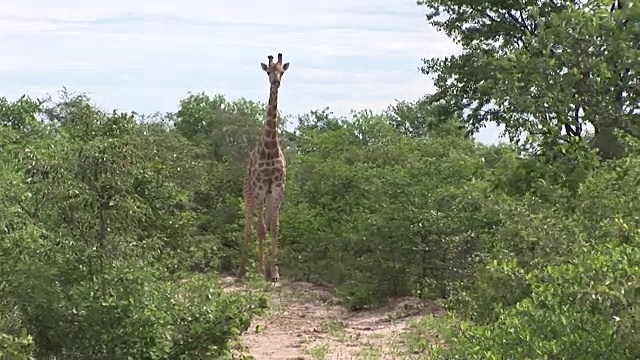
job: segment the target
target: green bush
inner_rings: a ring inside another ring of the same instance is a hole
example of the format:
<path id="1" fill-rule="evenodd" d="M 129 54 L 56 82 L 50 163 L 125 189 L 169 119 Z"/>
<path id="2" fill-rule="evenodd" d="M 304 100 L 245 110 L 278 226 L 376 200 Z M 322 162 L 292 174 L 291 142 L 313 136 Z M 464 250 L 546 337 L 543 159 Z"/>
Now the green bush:
<path id="1" fill-rule="evenodd" d="M 32 354 L 40 359 L 208 359 L 218 359 L 226 356 L 241 333 L 247 329 L 252 318 L 266 307 L 266 298 L 253 294 L 227 293 L 222 288 L 216 275 L 196 275 L 201 272 L 218 268 L 222 257 L 220 238 L 229 239 L 238 236 L 236 218 L 216 224 L 234 223 L 204 232 L 197 228 L 202 223 L 196 193 L 204 187 L 202 168 L 193 161 L 194 148 L 165 124 L 138 124 L 132 114 L 106 113 L 93 107 L 85 96 L 65 96 L 61 102 L 40 104 L 25 99 L 12 103 L 0 101 L 0 123 L 0 140 L 3 145 L 0 155 L 0 289 L 0 351 L 16 358 L 26 358 Z"/>
<path id="2" fill-rule="evenodd" d="M 16 294 L 28 329 L 34 334 L 39 356 L 43 358 L 58 357 L 69 359 L 119 359 L 124 358 L 153 359 L 203 358 L 216 359 L 227 354 L 233 341 L 248 328 L 252 317 L 266 307 L 266 300 L 260 297 L 224 292 L 214 277 L 198 276 L 176 281 L 161 270 L 154 270 L 146 264 L 125 263 L 114 266 L 92 280 L 64 287 L 48 287 L 49 297 L 44 297 L 41 293 L 34 297 L 38 289 L 23 288 L 24 294 Z M 32 282 L 30 286 L 43 286 L 43 283 Z"/>
<path id="3" fill-rule="evenodd" d="M 441 359 L 552 359 L 630 359 L 640 357 L 640 307 L 640 254 L 635 246 L 598 245 L 593 247 L 586 246 L 578 250 L 579 254 L 564 264 L 549 266 L 543 269 L 532 271 L 526 275 L 526 283 L 531 289 L 531 295 L 514 305 L 497 309 L 497 320 L 484 326 L 465 322 L 450 339 L 446 350 L 440 349 L 433 352 Z M 492 271 L 514 272 L 515 263 L 511 262 L 503 267 L 494 267 Z"/>
<path id="4" fill-rule="evenodd" d="M 35 347 L 33 340 L 25 331 L 19 336 L 10 335 L 0 332 L 0 358 L 20 360 L 32 360 L 36 358 L 31 354 L 33 354 Z"/>

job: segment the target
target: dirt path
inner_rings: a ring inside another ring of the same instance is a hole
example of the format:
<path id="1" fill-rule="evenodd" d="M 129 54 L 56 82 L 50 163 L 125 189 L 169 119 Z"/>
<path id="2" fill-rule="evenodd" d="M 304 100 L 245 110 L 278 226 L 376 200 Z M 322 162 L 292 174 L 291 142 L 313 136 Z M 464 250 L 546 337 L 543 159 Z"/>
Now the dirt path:
<path id="1" fill-rule="evenodd" d="M 407 298 L 398 300 L 382 309 L 351 312 L 340 306 L 332 293 L 326 288 L 306 283 L 293 283 L 291 284 L 277 285 L 269 290 L 271 309 L 268 314 L 254 320 L 248 331 L 242 337 L 245 353 L 257 360 L 286 360 L 331 359 L 341 360 L 354 359 L 407 359 L 411 357 L 403 346 L 401 336 L 409 324 L 417 320 L 423 314 L 432 313 L 438 309 L 426 309 L 417 299 Z M 226 279 L 230 290 L 241 291 L 242 287 L 233 283 L 233 279 Z"/>

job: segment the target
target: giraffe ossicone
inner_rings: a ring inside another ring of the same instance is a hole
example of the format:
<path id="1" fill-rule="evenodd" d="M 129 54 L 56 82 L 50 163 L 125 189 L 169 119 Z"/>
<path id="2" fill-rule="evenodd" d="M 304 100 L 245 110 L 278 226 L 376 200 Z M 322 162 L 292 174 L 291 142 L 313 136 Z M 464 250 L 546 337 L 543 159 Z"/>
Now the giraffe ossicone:
<path id="1" fill-rule="evenodd" d="M 277 111 L 278 93 L 282 77 L 285 72 L 289 67 L 289 63 L 283 63 L 282 53 L 278 53 L 276 63 L 273 56 L 269 55 L 267 64 L 261 62 L 261 68 L 267 73 L 270 85 L 269 98 L 267 109 L 266 123 L 259 139 L 248 160 L 243 185 L 243 195 L 245 206 L 245 224 L 237 277 L 242 279 L 246 272 L 246 264 L 253 231 L 252 225 L 254 220 L 259 243 L 258 272 L 273 281 L 278 281 L 280 276 L 277 258 L 278 251 L 279 218 L 280 208 L 285 196 L 286 170 L 286 163 L 277 132 Z M 271 246 L 268 258 L 268 273 L 265 268 L 265 251 L 264 244 L 268 228 L 271 239 Z"/>

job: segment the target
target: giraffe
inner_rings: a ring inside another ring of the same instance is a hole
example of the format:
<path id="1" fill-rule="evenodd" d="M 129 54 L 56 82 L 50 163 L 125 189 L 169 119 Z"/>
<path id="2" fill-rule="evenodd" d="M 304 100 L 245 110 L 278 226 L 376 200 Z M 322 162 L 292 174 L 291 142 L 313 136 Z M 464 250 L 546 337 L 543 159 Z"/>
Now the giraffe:
<path id="1" fill-rule="evenodd" d="M 277 131 L 277 110 L 278 92 L 283 74 L 289 68 L 289 63 L 282 63 L 282 56 L 280 52 L 277 56 L 278 61 L 274 63 L 272 54 L 268 56 L 268 65 L 261 62 L 261 67 L 268 75 L 270 86 L 266 123 L 261 136 L 258 141 L 247 162 L 246 173 L 243 184 L 243 194 L 245 205 L 245 224 L 237 277 L 241 278 L 245 275 L 247 256 L 252 235 L 252 222 L 255 215 L 256 218 L 256 228 L 259 244 L 258 272 L 269 280 L 279 281 L 279 272 L 277 261 L 279 222 L 279 211 L 285 195 L 286 169 L 286 162 L 280 144 Z M 268 258 L 269 272 L 265 273 L 264 243 L 268 227 L 271 237 L 271 252 Z M 265 226 L 265 218 L 269 226 Z"/>

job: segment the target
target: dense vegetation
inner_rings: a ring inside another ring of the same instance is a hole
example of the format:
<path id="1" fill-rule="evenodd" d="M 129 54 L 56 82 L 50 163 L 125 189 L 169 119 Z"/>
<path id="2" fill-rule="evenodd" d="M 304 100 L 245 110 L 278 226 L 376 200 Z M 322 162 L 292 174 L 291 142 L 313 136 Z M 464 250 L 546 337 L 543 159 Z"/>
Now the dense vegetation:
<path id="1" fill-rule="evenodd" d="M 391 297 L 408 295 L 445 300 L 453 325 L 445 348 L 429 349 L 431 357 L 446 359 L 629 359 L 640 357 L 640 114 L 638 30 L 640 10 L 632 7 L 610 14 L 606 3 L 558 1 L 490 2 L 423 0 L 430 22 L 465 47 L 461 56 L 425 60 L 424 72 L 436 75 L 437 92 L 416 102 L 399 102 L 383 112 L 360 111 L 347 118 L 334 116 L 328 109 L 298 116 L 294 131 L 282 131 L 290 172 L 281 228 L 281 266 L 284 277 L 331 285 L 351 310 L 376 305 Z M 59 100 L 0 99 L 0 352 L 16 359 L 158 359 L 225 358 L 234 340 L 268 304 L 262 295 L 223 292 L 216 274 L 235 269 L 242 227 L 241 185 L 245 162 L 263 124 L 263 104 L 195 93 L 182 100 L 177 113 L 146 116 L 99 110 L 83 95 L 63 93 Z M 496 147 L 475 143 L 469 134 L 490 120 L 503 125 L 514 141 Z"/>

